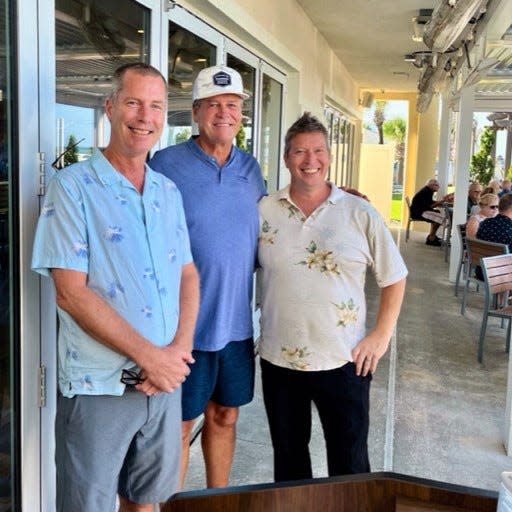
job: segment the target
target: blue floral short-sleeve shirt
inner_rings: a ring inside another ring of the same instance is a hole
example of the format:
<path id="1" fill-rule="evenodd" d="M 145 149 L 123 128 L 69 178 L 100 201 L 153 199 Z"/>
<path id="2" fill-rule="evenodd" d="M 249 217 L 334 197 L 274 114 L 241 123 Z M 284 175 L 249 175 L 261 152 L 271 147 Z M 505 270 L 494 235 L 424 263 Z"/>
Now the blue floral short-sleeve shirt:
<path id="1" fill-rule="evenodd" d="M 192 261 L 186 224 L 180 194 L 173 182 L 146 167 L 143 194 L 139 193 L 127 179 L 113 168 L 98 149 L 89 160 L 75 164 L 57 173 L 50 181 L 38 224 L 34 243 L 32 269 L 47 276 L 52 268 L 70 269 L 86 273 L 88 286 L 112 307 L 142 335 L 159 347 L 172 342 L 177 328 L 179 313 L 179 290 L 182 266 Z M 130 360 L 93 339 L 81 329 L 71 316 L 59 309 L 59 387 L 64 396 L 79 394 L 99 395 L 104 394 L 121 395 L 125 386 L 120 383 L 121 370 L 135 365 Z"/>

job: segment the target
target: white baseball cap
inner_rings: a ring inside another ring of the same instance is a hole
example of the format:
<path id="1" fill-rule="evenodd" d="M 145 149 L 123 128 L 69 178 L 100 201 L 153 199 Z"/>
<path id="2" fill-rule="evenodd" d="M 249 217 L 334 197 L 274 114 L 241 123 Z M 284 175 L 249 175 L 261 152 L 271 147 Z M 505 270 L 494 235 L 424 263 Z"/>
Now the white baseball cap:
<path id="1" fill-rule="evenodd" d="M 249 95 L 244 92 L 242 79 L 239 73 L 235 70 L 224 65 L 218 65 L 203 69 L 199 73 L 194 82 L 193 87 L 192 99 L 194 101 L 223 94 L 234 94 L 239 96 L 243 99 L 249 98 Z"/>

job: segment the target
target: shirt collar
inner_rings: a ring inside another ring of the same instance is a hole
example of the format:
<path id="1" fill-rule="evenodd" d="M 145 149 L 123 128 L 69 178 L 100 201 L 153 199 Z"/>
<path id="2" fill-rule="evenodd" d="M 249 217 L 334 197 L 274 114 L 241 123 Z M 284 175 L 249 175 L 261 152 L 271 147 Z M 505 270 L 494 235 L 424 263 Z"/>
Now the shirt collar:
<path id="1" fill-rule="evenodd" d="M 214 163 L 218 167 L 219 167 L 216 159 L 212 156 L 203 151 L 203 150 L 195 140 L 199 136 L 195 135 L 197 136 L 192 136 L 188 139 L 187 144 L 192 153 L 202 160 L 210 163 Z M 228 157 L 222 167 L 226 167 L 232 162 L 236 155 L 235 146 L 232 146 Z"/>
<path id="2" fill-rule="evenodd" d="M 327 182 L 330 186 L 330 193 L 326 201 L 332 204 L 339 202 L 345 195 L 347 193 L 340 189 L 334 184 L 329 181 Z M 290 185 L 288 185 L 277 192 L 277 197 L 279 201 L 285 199 L 289 202 L 292 203 L 290 196 Z"/>
<path id="3" fill-rule="evenodd" d="M 92 169 L 100 183 L 101 183 L 105 186 L 117 183 L 121 185 L 125 185 L 130 182 L 111 165 L 107 158 L 105 157 L 100 149 L 96 148 L 93 153 L 89 161 Z M 158 184 L 156 173 L 145 163 L 145 183 L 150 182 L 155 185 Z"/>

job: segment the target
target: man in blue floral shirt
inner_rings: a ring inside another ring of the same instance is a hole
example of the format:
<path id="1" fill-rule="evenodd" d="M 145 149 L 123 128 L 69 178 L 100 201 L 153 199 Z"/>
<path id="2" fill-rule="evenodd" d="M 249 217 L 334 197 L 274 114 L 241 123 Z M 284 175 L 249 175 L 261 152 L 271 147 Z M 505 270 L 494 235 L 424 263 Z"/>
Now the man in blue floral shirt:
<path id="1" fill-rule="evenodd" d="M 198 307 L 198 278 L 192 259 L 180 192 L 170 180 L 152 171 L 145 163 L 148 152 L 158 139 L 165 121 L 167 92 L 165 78 L 154 68 L 141 62 L 120 67 L 114 74 L 112 91 L 105 103 L 106 113 L 111 123 L 111 139 L 104 151 L 96 150 L 90 160 L 78 163 L 59 172 L 50 182 L 36 232 L 32 268 L 44 275 L 51 275 L 55 285 L 60 326 L 58 343 L 59 387 L 56 424 L 57 506 L 59 512 L 79 511 L 83 512 L 114 511 L 118 493 L 121 511 L 152 511 L 155 503 L 167 500 L 177 487 L 181 436 L 181 384 L 189 373 L 194 328 Z"/>

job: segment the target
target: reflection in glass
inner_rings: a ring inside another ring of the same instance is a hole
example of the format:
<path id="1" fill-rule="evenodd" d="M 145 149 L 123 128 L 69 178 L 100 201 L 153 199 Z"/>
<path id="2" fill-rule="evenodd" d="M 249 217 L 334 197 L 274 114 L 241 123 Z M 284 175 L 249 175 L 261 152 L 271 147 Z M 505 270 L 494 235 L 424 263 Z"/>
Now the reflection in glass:
<path id="1" fill-rule="evenodd" d="M 324 115 L 328 132 L 328 141 L 331 147 L 331 153 L 332 159 L 329 174 L 329 180 L 333 181 L 338 186 L 351 184 L 352 172 L 352 155 L 354 140 L 354 124 L 338 111 L 328 106 L 324 110 Z"/>
<path id="2" fill-rule="evenodd" d="M 253 132 L 254 110 L 255 71 L 253 67 L 233 56 L 228 54 L 227 59 L 227 66 L 231 67 L 239 72 L 242 78 L 244 92 L 248 94 L 249 98 L 243 102 L 243 109 L 242 126 L 236 138 L 236 144 L 239 148 L 252 154 L 253 146 Z"/>
<path id="3" fill-rule="evenodd" d="M 149 62 L 149 9 L 143 7 L 134 0 L 123 0 L 121 10 L 116 0 L 55 0 L 56 31 L 56 135 L 55 156 L 59 155 L 76 142 L 83 139 L 76 148 L 76 161 L 89 157 L 95 147 L 106 145 L 108 138 L 108 126 L 103 111 L 103 101 L 109 90 L 112 74 L 117 67 L 127 63 L 140 61 Z M 73 159 L 68 159 L 68 163 L 72 163 Z"/>
<path id="4" fill-rule="evenodd" d="M 12 153 L 11 122 L 11 80 L 12 64 L 10 57 L 13 53 L 11 48 L 10 35 L 7 31 L 11 25 L 8 23 L 10 6 L 8 0 L 0 0 L 0 512 L 14 510 L 15 502 L 13 489 L 15 462 L 13 457 L 14 447 L 12 442 L 14 435 L 13 395 L 12 378 L 13 361 L 11 357 L 12 335 L 12 324 L 11 289 L 12 261 L 9 225 L 12 213 L 10 199 L 10 188 L 12 168 L 11 157 Z"/>
<path id="5" fill-rule="evenodd" d="M 260 144 L 260 151 L 259 160 L 265 182 L 269 192 L 273 192 L 277 190 L 279 186 L 278 179 L 279 175 L 280 149 L 281 114 L 282 102 L 282 84 L 263 73 L 261 100 L 261 121 Z"/>
<path id="6" fill-rule="evenodd" d="M 168 119 L 169 130 L 168 135 L 168 145 L 173 145 L 187 140 L 192 135 L 192 120 L 191 116 L 192 98 L 192 88 L 193 82 L 200 70 L 215 64 L 216 47 L 174 23 L 169 22 L 169 47 L 168 64 L 169 74 L 168 78 L 169 86 Z"/>

